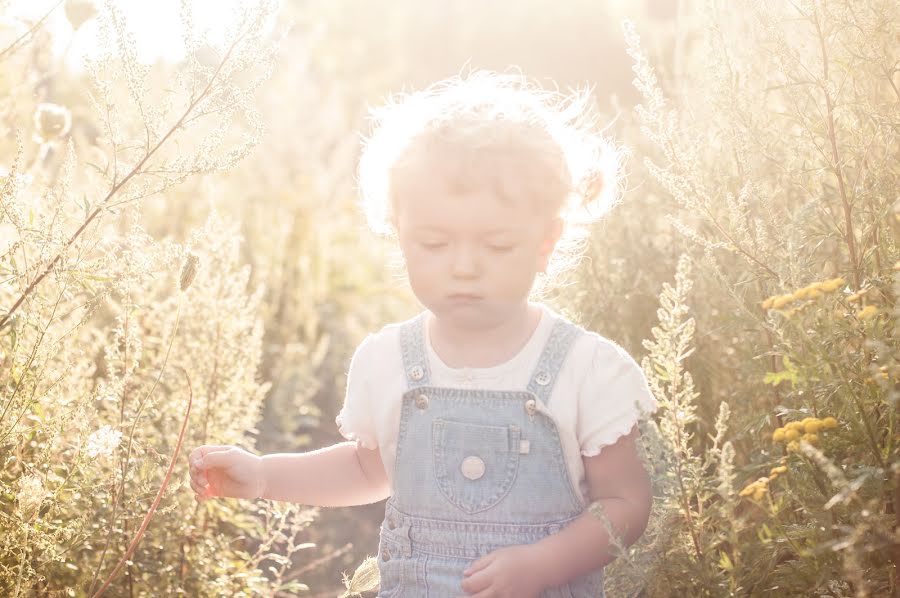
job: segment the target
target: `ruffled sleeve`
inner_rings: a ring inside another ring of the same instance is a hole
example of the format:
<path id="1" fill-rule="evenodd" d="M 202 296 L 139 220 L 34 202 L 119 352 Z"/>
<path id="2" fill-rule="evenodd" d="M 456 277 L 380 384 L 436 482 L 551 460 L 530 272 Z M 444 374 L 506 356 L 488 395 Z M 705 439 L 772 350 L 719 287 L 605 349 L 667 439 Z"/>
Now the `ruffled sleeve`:
<path id="1" fill-rule="evenodd" d="M 375 419 L 373 415 L 373 395 L 371 391 L 372 379 L 372 367 L 373 335 L 368 335 L 357 348 L 351 360 L 347 376 L 347 385 L 345 398 L 343 406 L 335 420 L 339 433 L 348 440 L 355 440 L 365 448 L 374 450 L 378 445 L 375 430 Z"/>
<path id="2" fill-rule="evenodd" d="M 593 456 L 598 454 L 604 446 L 613 444 L 622 436 L 628 433 L 637 421 L 655 412 L 658 406 L 641 368 L 628 352 L 611 341 L 600 337 L 594 352 L 591 369 L 586 376 L 579 393 L 577 436 L 582 456 Z"/>

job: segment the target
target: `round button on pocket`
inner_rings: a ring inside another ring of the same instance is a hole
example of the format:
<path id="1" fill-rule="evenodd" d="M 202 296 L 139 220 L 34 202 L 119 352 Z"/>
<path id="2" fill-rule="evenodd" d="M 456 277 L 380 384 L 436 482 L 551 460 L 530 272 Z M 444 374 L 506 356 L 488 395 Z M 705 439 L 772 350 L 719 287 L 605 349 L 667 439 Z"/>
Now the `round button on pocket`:
<path id="1" fill-rule="evenodd" d="M 461 468 L 462 473 L 467 479 L 474 480 L 481 478 L 485 472 L 485 464 L 483 460 L 476 456 L 468 456 L 462 461 Z"/>
<path id="2" fill-rule="evenodd" d="M 390 551 L 387 547 L 383 547 L 381 551 L 381 556 L 383 561 L 389 561 L 391 557 Z"/>
<path id="3" fill-rule="evenodd" d="M 533 415 L 536 411 L 537 407 L 535 399 L 528 399 L 525 403 L 525 409 L 529 415 Z"/>
<path id="4" fill-rule="evenodd" d="M 418 408 L 423 410 L 427 408 L 428 404 L 428 396 L 424 394 L 420 394 L 416 396 L 415 403 Z"/>

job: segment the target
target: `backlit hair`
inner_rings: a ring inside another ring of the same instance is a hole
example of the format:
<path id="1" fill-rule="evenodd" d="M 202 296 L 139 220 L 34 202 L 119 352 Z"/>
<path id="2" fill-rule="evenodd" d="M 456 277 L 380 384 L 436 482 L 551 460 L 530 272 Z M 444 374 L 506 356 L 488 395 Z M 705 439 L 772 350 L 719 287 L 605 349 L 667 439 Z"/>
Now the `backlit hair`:
<path id="1" fill-rule="evenodd" d="M 581 252 L 587 225 L 603 216 L 616 200 L 619 154 L 598 130 L 588 91 L 578 91 L 568 95 L 539 87 L 520 74 L 502 74 L 479 70 L 465 76 L 456 76 L 438 82 L 421 91 L 392 95 L 384 106 L 371 110 L 373 132 L 364 142 L 358 175 L 362 206 L 371 229 L 377 233 L 393 235 L 392 217 L 405 201 L 414 201 L 414 194 L 408 191 L 417 184 L 438 185 L 452 194 L 488 189 L 505 201 L 527 201 L 539 217 L 561 216 L 566 226 L 547 271 L 548 277 L 569 268 Z"/>

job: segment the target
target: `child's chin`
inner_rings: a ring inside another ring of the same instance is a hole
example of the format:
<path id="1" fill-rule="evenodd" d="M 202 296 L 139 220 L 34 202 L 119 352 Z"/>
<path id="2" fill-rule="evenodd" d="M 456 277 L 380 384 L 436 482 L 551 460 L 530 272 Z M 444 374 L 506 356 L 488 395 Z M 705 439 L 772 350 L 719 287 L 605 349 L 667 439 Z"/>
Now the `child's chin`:
<path id="1" fill-rule="evenodd" d="M 504 316 L 482 299 L 474 302 L 454 302 L 443 305 L 438 309 L 434 311 L 436 317 L 445 322 L 454 326 L 470 329 L 481 329 L 498 324 Z"/>

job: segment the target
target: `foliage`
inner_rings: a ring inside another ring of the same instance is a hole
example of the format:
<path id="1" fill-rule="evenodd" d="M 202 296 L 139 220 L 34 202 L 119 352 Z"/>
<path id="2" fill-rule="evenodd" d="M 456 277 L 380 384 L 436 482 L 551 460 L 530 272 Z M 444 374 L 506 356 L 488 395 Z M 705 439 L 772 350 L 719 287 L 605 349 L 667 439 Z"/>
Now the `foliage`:
<path id="1" fill-rule="evenodd" d="M 896 2 L 705 3 L 682 41 L 688 66 L 683 80 L 660 82 L 632 24 L 624 29 L 643 102 L 636 109 L 642 139 L 637 150 L 652 193 L 629 216 L 652 207 L 664 218 L 641 221 L 640 237 L 653 239 L 649 247 L 612 232 L 593 248 L 600 260 L 660 249 L 657 260 L 671 265 L 680 250 L 674 288 L 665 283 L 643 366 L 662 408 L 643 430 L 648 467 L 654 474 L 656 502 L 649 532 L 609 569 L 610 589 L 617 594 L 640 588 L 648 595 L 734 596 L 747 595 L 881 596 L 898 592 L 900 462 L 896 436 L 900 367 L 895 324 L 900 273 L 896 235 L 900 221 L 897 117 L 900 98 L 895 40 L 899 15 Z M 595 262 L 585 269 L 575 309 L 597 288 L 604 297 L 649 294 L 647 275 L 609 277 Z M 610 326 L 601 311 L 596 322 L 627 338 L 646 338 Z"/>

